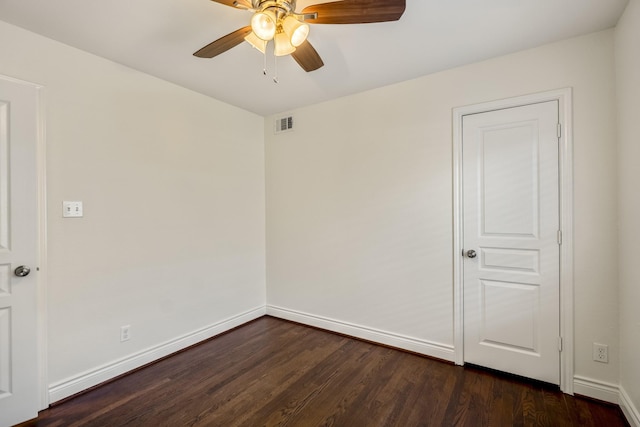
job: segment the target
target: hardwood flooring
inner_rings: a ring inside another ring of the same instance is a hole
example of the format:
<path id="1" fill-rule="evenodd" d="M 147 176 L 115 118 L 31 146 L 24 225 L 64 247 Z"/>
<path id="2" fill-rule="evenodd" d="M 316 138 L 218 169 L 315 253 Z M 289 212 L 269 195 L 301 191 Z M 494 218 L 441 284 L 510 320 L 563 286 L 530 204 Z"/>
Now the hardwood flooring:
<path id="1" fill-rule="evenodd" d="M 548 386 L 529 382 L 471 367 L 461 367 L 269 317 L 264 317 L 41 412 L 38 418 L 20 426 L 305 426 L 341 426 L 354 427 L 393 426 L 604 426 L 611 427 L 627 425 L 618 407 L 566 395 Z"/>

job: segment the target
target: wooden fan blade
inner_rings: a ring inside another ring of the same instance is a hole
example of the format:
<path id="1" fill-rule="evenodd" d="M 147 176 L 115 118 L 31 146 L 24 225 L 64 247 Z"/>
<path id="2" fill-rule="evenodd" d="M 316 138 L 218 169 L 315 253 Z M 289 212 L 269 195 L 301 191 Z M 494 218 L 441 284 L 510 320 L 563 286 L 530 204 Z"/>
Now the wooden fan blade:
<path id="1" fill-rule="evenodd" d="M 246 26 L 231 33 L 205 46 L 192 55 L 203 58 L 212 58 L 238 45 L 244 41 L 244 39 L 252 30 L 250 26 Z"/>
<path id="2" fill-rule="evenodd" d="M 252 5 L 250 0 L 211 0 L 217 3 L 229 6 L 234 7 L 234 8 L 239 6 L 243 8 L 251 9 Z"/>
<path id="3" fill-rule="evenodd" d="M 322 60 L 317 52 L 313 46 L 307 40 L 304 43 L 297 47 L 295 51 L 291 55 L 298 64 L 307 72 L 313 71 L 321 68 L 324 64 Z"/>
<path id="4" fill-rule="evenodd" d="M 399 20 L 405 10 L 405 0 L 343 0 L 334 2 L 327 3 L 309 6 L 303 9 L 301 13 L 306 14 L 317 13 L 317 19 L 306 19 L 307 23 L 330 24 L 346 24 L 369 23 L 393 21 Z"/>

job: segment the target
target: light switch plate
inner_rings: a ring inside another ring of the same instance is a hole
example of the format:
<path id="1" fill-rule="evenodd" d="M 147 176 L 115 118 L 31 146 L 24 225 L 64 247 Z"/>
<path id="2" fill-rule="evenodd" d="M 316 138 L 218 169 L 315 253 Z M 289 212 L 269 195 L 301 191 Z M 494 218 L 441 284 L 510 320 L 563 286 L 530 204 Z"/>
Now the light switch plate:
<path id="1" fill-rule="evenodd" d="M 83 217 L 83 203 L 80 201 L 63 201 L 63 217 L 67 218 L 78 217 Z"/>

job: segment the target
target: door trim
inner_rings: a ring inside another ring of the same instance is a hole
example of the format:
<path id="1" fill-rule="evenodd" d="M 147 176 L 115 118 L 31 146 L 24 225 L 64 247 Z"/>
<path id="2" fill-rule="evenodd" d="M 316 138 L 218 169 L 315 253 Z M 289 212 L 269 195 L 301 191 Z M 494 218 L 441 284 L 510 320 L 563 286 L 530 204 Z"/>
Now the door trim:
<path id="1" fill-rule="evenodd" d="M 19 84 L 31 87 L 36 90 L 36 112 L 37 116 L 36 143 L 36 177 L 37 187 L 36 191 L 37 203 L 37 267 L 38 273 L 36 281 L 37 308 L 36 317 L 37 330 L 38 374 L 38 386 L 39 410 L 47 408 L 50 404 L 48 389 L 47 328 L 47 314 L 48 310 L 47 297 L 47 215 L 46 158 L 45 105 L 44 86 L 39 84 L 0 74 L 0 79 L 7 82 Z"/>
<path id="2" fill-rule="evenodd" d="M 560 228 L 562 232 L 562 243 L 560 249 L 560 333 L 563 341 L 560 356 L 560 389 L 567 394 L 573 394 L 574 354 L 574 323 L 573 319 L 574 309 L 573 301 L 574 289 L 573 256 L 573 147 L 572 124 L 572 88 L 555 90 L 460 107 L 453 109 L 453 221 L 454 337 L 454 360 L 457 365 L 464 365 L 463 308 L 463 273 L 462 266 L 463 234 L 462 209 L 463 205 L 462 176 L 462 118 L 467 115 L 550 101 L 559 101 L 559 121 L 562 127 L 559 143 L 559 160 Z"/>

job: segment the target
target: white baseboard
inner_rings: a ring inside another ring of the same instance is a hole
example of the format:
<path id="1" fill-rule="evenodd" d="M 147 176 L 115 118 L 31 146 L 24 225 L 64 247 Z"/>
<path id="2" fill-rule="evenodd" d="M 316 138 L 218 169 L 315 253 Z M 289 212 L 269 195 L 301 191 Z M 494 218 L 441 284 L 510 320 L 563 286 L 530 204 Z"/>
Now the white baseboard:
<path id="1" fill-rule="evenodd" d="M 307 325 L 386 345 L 437 358 L 453 362 L 454 360 L 454 351 L 453 346 L 444 344 L 427 341 L 359 325 L 297 311 L 271 305 L 267 305 L 266 310 L 267 315 L 296 322 Z"/>
<path id="2" fill-rule="evenodd" d="M 627 420 L 631 427 L 640 427 L 640 412 L 636 406 L 635 406 L 623 387 L 621 385 L 620 390 L 620 406 Z"/>
<path id="3" fill-rule="evenodd" d="M 58 382 L 49 386 L 49 402 L 53 403 L 109 380 L 195 344 L 210 338 L 265 315 L 265 307 L 261 306 L 184 335 L 166 342 L 96 368 Z"/>
<path id="4" fill-rule="evenodd" d="M 574 378 L 574 393 L 584 396 L 615 404 L 619 404 L 620 398 L 620 389 L 618 385 L 576 375 Z"/>

